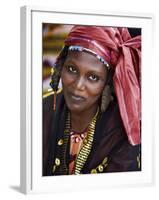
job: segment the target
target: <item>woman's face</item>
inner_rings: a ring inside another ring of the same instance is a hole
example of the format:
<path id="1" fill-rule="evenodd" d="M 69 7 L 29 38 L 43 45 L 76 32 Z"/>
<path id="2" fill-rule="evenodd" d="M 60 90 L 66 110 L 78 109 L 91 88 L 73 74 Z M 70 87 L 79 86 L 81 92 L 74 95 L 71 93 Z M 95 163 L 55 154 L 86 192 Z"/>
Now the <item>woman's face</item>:
<path id="1" fill-rule="evenodd" d="M 107 70 L 103 63 L 99 61 L 96 57 L 90 54 L 85 52 L 69 51 L 63 67 L 62 69 L 61 76 L 63 88 L 63 91 L 66 103 L 69 109 L 70 110 L 74 112 L 80 112 L 95 108 L 98 106 L 99 100 L 103 90 L 106 80 L 107 74 Z"/>

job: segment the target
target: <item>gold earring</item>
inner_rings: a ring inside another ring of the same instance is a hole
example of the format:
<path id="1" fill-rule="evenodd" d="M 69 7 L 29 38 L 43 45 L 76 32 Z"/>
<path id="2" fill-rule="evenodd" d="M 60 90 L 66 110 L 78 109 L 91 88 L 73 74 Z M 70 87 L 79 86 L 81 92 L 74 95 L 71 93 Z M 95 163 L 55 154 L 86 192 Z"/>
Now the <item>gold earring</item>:
<path id="1" fill-rule="evenodd" d="M 109 85 L 106 85 L 103 90 L 101 100 L 101 112 L 105 112 L 105 111 L 107 108 L 110 102 L 112 101 L 111 90 Z"/>

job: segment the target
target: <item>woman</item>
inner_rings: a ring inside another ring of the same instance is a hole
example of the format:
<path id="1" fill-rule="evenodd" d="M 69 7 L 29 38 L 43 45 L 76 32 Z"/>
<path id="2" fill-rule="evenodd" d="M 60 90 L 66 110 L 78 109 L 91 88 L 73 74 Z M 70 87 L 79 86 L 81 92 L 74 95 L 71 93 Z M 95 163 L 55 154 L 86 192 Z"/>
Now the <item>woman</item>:
<path id="1" fill-rule="evenodd" d="M 71 174 L 81 174 L 111 172 L 138 171 L 141 170 L 140 159 L 140 99 L 140 60 L 141 36 L 131 37 L 127 28 L 112 28 L 92 26 L 74 26 L 65 41 L 65 46 L 61 52 L 52 71 L 52 77 L 51 86 L 55 94 L 44 99 L 43 108 L 43 176 Z M 61 77 L 63 91 L 58 94 L 58 85 Z"/>

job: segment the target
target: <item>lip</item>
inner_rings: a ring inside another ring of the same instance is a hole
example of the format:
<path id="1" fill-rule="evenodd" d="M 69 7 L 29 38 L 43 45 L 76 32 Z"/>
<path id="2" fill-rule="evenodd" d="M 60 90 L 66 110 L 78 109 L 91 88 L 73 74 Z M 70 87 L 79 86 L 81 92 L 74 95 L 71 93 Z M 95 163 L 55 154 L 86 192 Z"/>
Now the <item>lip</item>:
<path id="1" fill-rule="evenodd" d="M 72 93 L 70 93 L 70 96 L 73 101 L 78 102 L 82 102 L 86 100 L 87 99 L 82 96 Z"/>

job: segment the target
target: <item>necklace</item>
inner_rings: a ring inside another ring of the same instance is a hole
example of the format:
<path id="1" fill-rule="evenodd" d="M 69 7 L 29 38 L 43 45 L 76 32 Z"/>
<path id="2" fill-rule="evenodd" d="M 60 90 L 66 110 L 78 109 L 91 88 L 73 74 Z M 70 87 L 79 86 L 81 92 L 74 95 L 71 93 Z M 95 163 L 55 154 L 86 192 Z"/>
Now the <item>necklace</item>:
<path id="1" fill-rule="evenodd" d="M 73 143 L 78 143 L 85 138 L 85 137 L 87 133 L 88 128 L 87 127 L 84 131 L 80 132 L 75 131 L 72 129 L 70 129 L 70 138 Z"/>
<path id="2" fill-rule="evenodd" d="M 75 169 L 74 174 L 80 174 L 81 171 L 87 159 L 89 154 L 90 154 L 93 142 L 94 135 L 95 131 L 95 127 L 97 119 L 98 114 L 99 112 L 99 108 L 98 108 L 96 113 L 92 120 L 91 121 L 87 129 L 87 135 L 83 142 L 83 145 L 80 150 L 78 155 L 77 156 L 75 160 Z M 67 120 L 66 119 L 66 124 L 65 133 L 71 132 L 70 131 L 70 113 L 68 113 Z"/>

